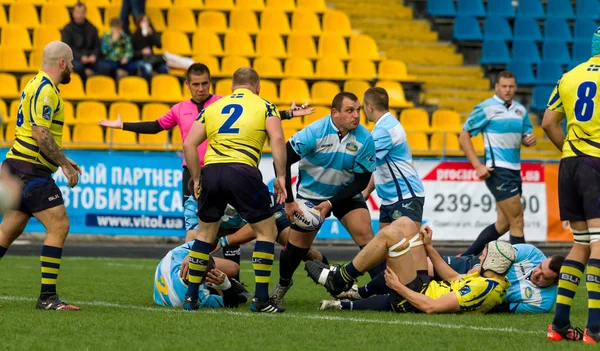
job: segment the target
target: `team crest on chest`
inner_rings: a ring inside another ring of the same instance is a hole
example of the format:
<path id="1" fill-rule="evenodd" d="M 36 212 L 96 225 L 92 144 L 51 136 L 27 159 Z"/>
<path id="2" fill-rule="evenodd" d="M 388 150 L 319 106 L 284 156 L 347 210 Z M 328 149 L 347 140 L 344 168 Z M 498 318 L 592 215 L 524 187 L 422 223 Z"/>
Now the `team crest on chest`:
<path id="1" fill-rule="evenodd" d="M 357 144 L 353 142 L 349 142 L 348 144 L 347 142 L 346 149 L 353 152 L 358 150 L 358 148 Z"/>

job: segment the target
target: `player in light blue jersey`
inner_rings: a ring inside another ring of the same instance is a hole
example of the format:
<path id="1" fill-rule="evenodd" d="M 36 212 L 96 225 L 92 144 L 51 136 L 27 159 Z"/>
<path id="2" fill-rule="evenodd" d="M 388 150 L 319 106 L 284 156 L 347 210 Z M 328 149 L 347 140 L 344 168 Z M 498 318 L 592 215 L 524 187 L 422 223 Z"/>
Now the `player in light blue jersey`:
<path id="1" fill-rule="evenodd" d="M 287 143 L 287 171 L 290 172 L 292 164 L 299 162 L 299 178 L 297 186 L 297 197 L 313 202 L 324 219 L 331 213 L 341 221 L 359 247 L 364 247 L 373 237 L 370 215 L 365 201 L 361 193 L 366 187 L 375 169 L 375 149 L 373 140 L 367 129 L 360 124 L 360 103 L 357 97 L 351 93 L 343 92 L 336 95 L 332 102 L 331 114 L 312 123 L 294 135 Z M 280 280 L 271 296 L 279 306 L 283 303 L 284 296 L 291 286 L 292 276 L 313 242 L 318 230 L 308 232 L 292 224 L 288 242 L 280 256 Z M 285 208 L 288 218 L 292 219 L 295 213 L 301 213 L 294 199 L 291 186 L 291 177 L 289 173 L 286 180 L 287 196 Z M 374 276 L 384 269 L 382 265 L 369 272 Z"/>
<path id="2" fill-rule="evenodd" d="M 510 243 L 515 244 L 525 242 L 523 230 L 524 225 L 523 214 L 523 207 L 521 202 L 522 182 L 520 171 L 520 150 L 521 144 L 528 147 L 536 144 L 536 138 L 532 134 L 533 130 L 528 113 L 524 106 L 513 100 L 517 88 L 515 77 L 511 72 L 503 71 L 498 76 L 498 80 L 495 85 L 495 95 L 476 106 L 469 116 L 460 134 L 459 141 L 467 159 L 471 162 L 479 179 L 484 180 L 495 199 L 497 207 L 497 221 L 484 229 L 477 239 L 463 255 L 477 254 L 482 251 L 485 243 L 495 240 L 510 230 Z M 481 163 L 475 152 L 471 137 L 482 134 L 485 146 L 485 163 Z"/>

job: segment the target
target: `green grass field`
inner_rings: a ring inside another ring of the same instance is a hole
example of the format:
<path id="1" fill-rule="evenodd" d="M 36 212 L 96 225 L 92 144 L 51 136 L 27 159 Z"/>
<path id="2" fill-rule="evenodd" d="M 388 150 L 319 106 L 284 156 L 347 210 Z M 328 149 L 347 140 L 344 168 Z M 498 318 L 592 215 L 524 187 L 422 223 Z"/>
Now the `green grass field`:
<path id="1" fill-rule="evenodd" d="M 185 347 L 198 350 L 219 349 L 264 350 L 355 350 L 359 349 L 430 350 L 548 350 L 583 347 L 580 343 L 552 343 L 546 340 L 545 331 L 553 315 L 447 315 L 433 316 L 370 312 L 317 311 L 318 301 L 329 297 L 323 288 L 314 284 L 305 274 L 301 265 L 296 275 L 294 287 L 286 297 L 286 312 L 278 315 L 252 314 L 246 304 L 234 310 L 204 310 L 193 312 L 155 306 L 153 302 L 153 278 L 157 260 L 121 259 L 64 258 L 59 279 L 59 293 L 63 299 L 82 308 L 81 312 L 56 312 L 35 310 L 35 300 L 39 292 L 39 257 L 6 256 L 0 264 L 0 350 L 95 350 L 126 349 L 130 350 L 181 349 Z M 586 294 L 582 283 L 578 292 L 572 318 L 573 323 L 584 328 L 586 319 Z M 249 262 L 242 265 L 242 281 L 249 283 L 254 280 Z"/>

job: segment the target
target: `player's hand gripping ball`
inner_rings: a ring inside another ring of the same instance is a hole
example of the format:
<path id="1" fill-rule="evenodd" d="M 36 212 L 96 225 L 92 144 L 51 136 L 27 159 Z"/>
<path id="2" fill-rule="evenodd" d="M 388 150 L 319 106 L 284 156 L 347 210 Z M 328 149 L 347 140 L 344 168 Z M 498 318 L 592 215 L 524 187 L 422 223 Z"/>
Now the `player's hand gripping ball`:
<path id="1" fill-rule="evenodd" d="M 294 214 L 294 223 L 299 227 L 305 230 L 315 231 L 319 229 L 323 223 L 323 219 L 321 216 L 320 211 L 314 208 L 314 204 L 308 201 L 301 199 L 297 199 L 296 202 L 303 214 L 297 213 Z"/>

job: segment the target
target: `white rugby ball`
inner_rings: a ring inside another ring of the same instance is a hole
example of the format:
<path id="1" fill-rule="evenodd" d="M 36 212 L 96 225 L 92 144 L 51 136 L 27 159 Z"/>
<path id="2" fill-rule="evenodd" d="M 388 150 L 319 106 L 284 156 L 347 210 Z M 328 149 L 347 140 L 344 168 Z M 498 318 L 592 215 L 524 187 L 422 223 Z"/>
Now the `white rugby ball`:
<path id="1" fill-rule="evenodd" d="M 318 230 L 323 223 L 323 219 L 321 216 L 320 211 L 314 208 L 315 205 L 312 202 L 301 199 L 296 199 L 296 202 L 304 215 L 297 213 L 294 214 L 294 223 L 299 227 L 305 230 Z"/>

